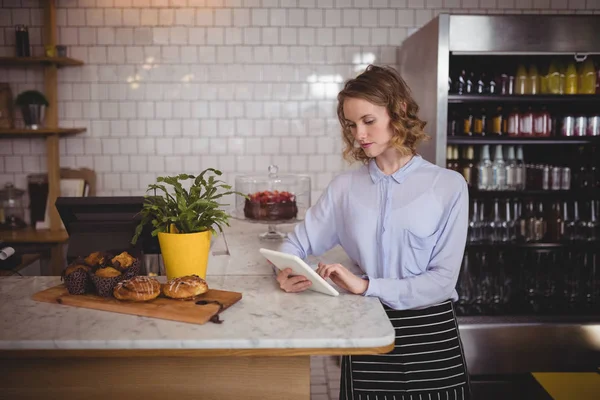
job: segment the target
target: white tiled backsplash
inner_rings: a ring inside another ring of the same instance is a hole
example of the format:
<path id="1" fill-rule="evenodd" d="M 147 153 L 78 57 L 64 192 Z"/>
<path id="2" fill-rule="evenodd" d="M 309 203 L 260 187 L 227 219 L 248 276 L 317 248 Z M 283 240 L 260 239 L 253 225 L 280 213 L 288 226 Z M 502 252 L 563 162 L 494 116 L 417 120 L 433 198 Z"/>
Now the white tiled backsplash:
<path id="1" fill-rule="evenodd" d="M 222 169 L 226 180 L 232 183 L 236 174 L 252 172 L 266 173 L 269 164 L 278 164 L 280 171 L 311 174 L 313 185 L 313 202 L 335 174 L 347 167 L 341 158 L 341 137 L 336 115 L 336 96 L 343 83 L 371 62 L 395 65 L 397 48 L 408 35 L 440 13 L 600 13 L 600 0 L 176 0 L 57 0 L 58 42 L 68 46 L 68 55 L 85 61 L 84 67 L 66 67 L 59 71 L 59 116 L 62 126 L 87 127 L 86 134 L 61 140 L 61 166 L 92 168 L 98 173 L 98 195 L 139 195 L 159 174 L 196 173 L 207 166 Z M 0 186 L 8 180 L 25 189 L 27 173 L 45 171 L 45 146 L 43 140 L 1 140 L 0 145 Z M 40 0 L 0 0 L 0 55 L 13 56 L 14 24 L 28 24 L 35 55 L 42 53 Z M 43 77 L 40 68 L 1 68 L 0 81 L 10 81 L 14 95 L 28 88 L 43 89 Z"/>

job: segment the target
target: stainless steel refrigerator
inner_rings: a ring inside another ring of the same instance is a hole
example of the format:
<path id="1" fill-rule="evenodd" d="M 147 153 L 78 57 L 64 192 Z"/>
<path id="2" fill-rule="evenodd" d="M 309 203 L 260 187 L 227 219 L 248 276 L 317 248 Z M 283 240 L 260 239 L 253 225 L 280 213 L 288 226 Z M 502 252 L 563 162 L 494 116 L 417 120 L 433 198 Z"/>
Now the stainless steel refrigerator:
<path id="1" fill-rule="evenodd" d="M 496 219 L 511 224 L 516 236 L 504 240 L 492 232 L 492 239 L 484 235 L 468 243 L 465 255 L 471 258 L 464 262 L 459 280 L 459 292 L 469 286 L 470 296 L 462 298 L 465 311 L 458 317 L 470 373 L 475 377 L 527 374 L 534 371 L 592 371 L 600 366 L 599 250 L 600 243 L 581 230 L 578 237 L 560 237 L 546 231 L 537 239 L 520 237 L 528 229 L 525 214 L 528 202 L 541 209 L 526 217 L 550 228 L 564 226 L 567 217 L 573 220 L 573 207 L 580 207 L 592 229 L 597 229 L 597 215 L 600 199 L 596 167 L 600 153 L 595 151 L 600 142 L 594 127 L 589 135 L 577 135 L 567 123 L 580 115 L 591 125 L 600 114 L 600 93 L 568 94 L 534 87 L 542 81 L 533 80 L 528 92 L 516 91 L 519 80 L 517 65 L 522 64 L 531 71 L 530 63 L 542 65 L 538 79 L 548 79 L 548 67 L 557 58 L 563 75 L 566 67 L 574 59 L 579 71 L 585 58 L 593 59 L 597 69 L 600 50 L 600 17 L 588 15 L 448 15 L 442 14 L 408 37 L 398 51 L 397 68 L 412 90 L 431 140 L 422 146 L 420 152 L 428 160 L 440 166 L 475 173 L 479 170 L 483 146 L 502 146 L 496 151 L 504 157 L 509 147 L 521 148 L 530 161 L 523 161 L 523 171 L 527 172 L 527 185 L 517 190 L 511 187 L 491 188 L 480 182 L 489 171 L 485 169 L 476 177 L 465 177 L 470 183 L 471 221 L 477 229 L 495 228 L 492 220 L 489 225 L 485 219 L 497 212 Z M 529 115 L 538 116 L 547 113 L 548 134 L 529 134 L 525 125 L 521 133 L 507 135 L 506 126 L 514 109 L 522 124 Z M 538 183 L 534 177 L 552 172 L 553 168 L 577 179 L 577 184 L 563 180 L 566 187 L 548 188 L 552 181 Z M 469 118 L 487 118 L 482 133 Z M 474 202 L 489 209 L 485 218 L 473 210 Z M 495 203 L 507 208 L 505 217 L 500 216 Z M 484 75 L 490 81 L 477 88 L 477 81 Z M 468 91 L 459 81 L 472 77 Z M 489 122 L 490 118 L 500 123 L 497 133 Z M 564 205 L 565 219 L 555 213 Z M 462 156 L 469 147 L 476 156 Z M 461 153 L 456 161 L 454 156 L 452 150 Z M 499 266 L 498 253 L 505 257 Z"/>

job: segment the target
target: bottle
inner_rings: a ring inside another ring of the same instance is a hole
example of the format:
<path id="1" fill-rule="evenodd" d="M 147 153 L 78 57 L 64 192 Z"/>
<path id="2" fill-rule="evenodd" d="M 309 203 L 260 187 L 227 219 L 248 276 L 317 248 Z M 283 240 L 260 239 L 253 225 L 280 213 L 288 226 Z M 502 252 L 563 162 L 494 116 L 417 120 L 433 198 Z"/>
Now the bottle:
<path id="1" fill-rule="evenodd" d="M 503 116 L 502 107 L 497 107 L 495 112 L 492 117 L 487 121 L 489 121 L 487 131 L 490 135 L 497 136 L 502 136 L 505 132 L 503 129 L 504 124 L 504 120 Z"/>
<path id="2" fill-rule="evenodd" d="M 467 183 L 469 187 L 473 186 L 477 183 L 474 163 L 474 150 L 473 146 L 469 146 L 464 148 L 462 168 L 461 166 L 461 172 Z"/>
<path id="3" fill-rule="evenodd" d="M 515 229 L 516 217 L 512 210 L 515 210 L 511 206 L 511 201 L 508 199 L 506 199 L 505 204 L 505 216 L 504 220 L 502 224 L 503 228 L 503 237 L 505 237 L 507 241 L 516 241 L 516 233 Z"/>
<path id="4" fill-rule="evenodd" d="M 543 203 L 541 200 L 538 204 L 538 209 L 535 215 L 534 230 L 534 242 L 540 242 L 545 238 L 547 230 L 546 222 L 544 216 L 544 208 Z"/>
<path id="5" fill-rule="evenodd" d="M 514 146 L 509 146 L 507 152 L 507 159 L 505 164 L 506 166 L 506 190 L 517 190 L 517 183 L 516 185 L 517 178 L 516 173 L 517 175 L 517 164 L 515 158 L 515 151 Z"/>
<path id="6" fill-rule="evenodd" d="M 549 70 L 547 65 L 545 65 L 543 70 L 544 71 L 540 70 L 540 76 L 539 80 L 540 86 L 540 94 L 549 94 L 548 81 L 548 74 Z"/>
<path id="7" fill-rule="evenodd" d="M 524 234 L 524 238 L 526 242 L 531 242 L 535 241 L 535 230 L 536 218 L 535 214 L 533 201 L 529 200 L 527 203 L 525 211 L 523 217 L 523 221 L 525 225 Z"/>
<path id="8" fill-rule="evenodd" d="M 540 94 L 540 79 L 538 70 L 536 64 L 531 64 L 529 68 L 528 75 L 528 84 L 526 88 L 528 94 L 535 95 Z"/>
<path id="9" fill-rule="evenodd" d="M 30 45 L 28 27 L 25 25 L 15 25 L 15 35 L 16 57 L 30 57 Z"/>
<path id="10" fill-rule="evenodd" d="M 460 126 L 458 113 L 454 110 L 452 110 L 449 117 L 447 127 L 447 136 L 455 136 L 459 134 L 460 134 L 459 127 Z"/>
<path id="11" fill-rule="evenodd" d="M 486 116 L 486 111 L 483 107 L 479 112 L 474 115 L 473 122 L 473 136 L 485 136 Z"/>
<path id="12" fill-rule="evenodd" d="M 506 242 L 505 238 L 503 234 L 503 221 L 500 215 L 499 199 L 495 198 L 493 204 L 493 217 L 491 223 L 491 242 Z"/>
<path id="13" fill-rule="evenodd" d="M 459 74 L 456 80 L 455 87 L 455 92 L 458 94 L 463 94 L 466 92 L 467 78 L 467 74 L 465 69 L 462 69 Z"/>
<path id="14" fill-rule="evenodd" d="M 475 74 L 472 70 L 467 76 L 465 91 L 466 94 L 472 94 L 475 92 L 475 88 L 476 82 Z"/>
<path id="15" fill-rule="evenodd" d="M 477 94 L 487 94 L 488 92 L 488 80 L 487 75 L 485 72 L 481 72 L 477 81 L 476 88 L 476 90 L 475 90 Z"/>
<path id="16" fill-rule="evenodd" d="M 572 236 L 571 240 L 580 240 L 581 236 L 580 227 L 579 208 L 578 201 L 574 201 L 573 206 L 573 218 L 571 222 L 571 232 Z"/>
<path id="17" fill-rule="evenodd" d="M 487 93 L 492 94 L 490 95 L 497 94 L 498 90 L 496 86 L 497 85 L 496 80 L 496 78 L 492 75 L 490 75 L 490 76 L 487 83 Z"/>
<path id="18" fill-rule="evenodd" d="M 479 218 L 479 201 L 474 199 L 471 210 L 472 211 L 469 222 L 468 235 L 468 243 L 479 243 L 481 240 L 481 221 Z"/>
<path id="19" fill-rule="evenodd" d="M 594 94 L 596 89 L 596 73 L 594 63 L 592 59 L 588 56 L 581 66 L 580 77 L 579 94 Z"/>
<path id="20" fill-rule="evenodd" d="M 458 146 L 453 146 L 452 152 L 452 158 L 453 162 L 452 167 L 451 169 L 458 172 L 459 170 L 459 166 L 460 162 L 459 157 L 459 150 Z"/>
<path id="21" fill-rule="evenodd" d="M 541 110 L 533 113 L 533 130 L 532 135 L 538 137 L 545 137 L 550 136 L 551 127 L 549 126 L 551 123 L 551 117 L 545 106 L 542 106 Z"/>
<path id="22" fill-rule="evenodd" d="M 590 211 L 589 213 L 590 217 L 586 224 L 586 231 L 584 236 L 587 241 L 594 242 L 598 240 L 598 236 L 600 233 L 600 223 L 598 219 L 597 212 L 597 204 L 600 202 L 597 200 L 590 200 Z"/>
<path id="23" fill-rule="evenodd" d="M 467 313 L 473 298 L 475 291 L 474 285 L 471 274 L 469 270 L 469 260 L 468 253 L 466 252 L 464 253 L 462 267 L 459 275 L 458 284 L 458 288 L 457 292 L 459 297 L 457 303 L 459 308 L 463 314 Z"/>
<path id="24" fill-rule="evenodd" d="M 520 114 L 519 119 L 519 136 L 528 137 L 533 136 L 533 113 L 532 108 L 533 107 L 529 106 L 526 111 Z"/>
<path id="25" fill-rule="evenodd" d="M 492 190 L 506 190 L 506 170 L 505 163 L 503 157 L 503 151 L 501 145 L 497 145 L 495 148 L 495 153 L 494 160 L 492 164 Z"/>
<path id="26" fill-rule="evenodd" d="M 520 115 L 519 111 L 517 107 L 513 107 L 512 111 L 508 114 L 507 121 L 507 135 L 514 137 L 519 136 L 520 126 Z"/>
<path id="27" fill-rule="evenodd" d="M 446 168 L 448 169 L 452 169 L 453 165 L 453 154 L 454 156 L 453 150 L 453 146 L 447 146 L 446 161 Z"/>
<path id="28" fill-rule="evenodd" d="M 552 203 L 548 225 L 548 241 L 553 242 L 558 242 L 562 240 L 563 224 L 562 214 L 560 202 L 556 201 Z"/>
<path id="29" fill-rule="evenodd" d="M 523 95 L 528 94 L 528 77 L 526 69 L 523 64 L 519 64 L 516 73 L 516 81 L 515 94 L 519 95 Z"/>
<path id="30" fill-rule="evenodd" d="M 526 168 L 524 160 L 523 150 L 522 146 L 518 146 L 516 154 L 516 163 L 515 182 L 515 186 L 516 190 L 525 190 L 526 174 Z"/>
<path id="31" fill-rule="evenodd" d="M 477 166 L 477 176 L 478 174 L 477 186 L 478 190 L 490 190 L 491 186 L 492 176 L 492 163 L 490 159 L 489 145 L 483 145 L 481 151 L 480 160 Z"/>
<path id="32" fill-rule="evenodd" d="M 566 94 L 566 88 L 565 90 L 566 80 L 566 67 L 564 64 L 560 64 L 559 67 L 559 94 L 564 95 L 562 94 Z"/>
<path id="33" fill-rule="evenodd" d="M 561 90 L 560 77 L 560 70 L 557 61 L 553 59 L 550 64 L 548 71 L 547 79 L 548 93 L 553 94 L 562 94 Z"/>
<path id="34" fill-rule="evenodd" d="M 474 120 L 473 112 L 471 108 L 468 108 L 465 113 L 463 117 L 463 127 L 462 134 L 465 136 L 473 136 L 473 118 Z"/>
<path id="35" fill-rule="evenodd" d="M 578 94 L 578 83 L 579 79 L 576 66 L 574 62 L 570 61 L 566 68 L 565 75 L 565 94 Z"/>
<path id="36" fill-rule="evenodd" d="M 520 201 L 514 198 L 513 203 L 513 212 L 512 216 L 514 220 L 513 225 L 514 239 L 515 241 L 519 241 L 523 240 L 523 236 L 521 232 L 521 228 L 520 224 L 521 218 L 521 207 L 522 205 Z"/>

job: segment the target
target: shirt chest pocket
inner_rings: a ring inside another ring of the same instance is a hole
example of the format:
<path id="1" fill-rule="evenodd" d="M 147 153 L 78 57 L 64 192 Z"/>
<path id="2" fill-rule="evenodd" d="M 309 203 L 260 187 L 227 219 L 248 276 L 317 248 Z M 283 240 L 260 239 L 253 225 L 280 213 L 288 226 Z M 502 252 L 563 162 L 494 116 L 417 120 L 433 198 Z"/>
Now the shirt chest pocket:
<path id="1" fill-rule="evenodd" d="M 410 275 L 418 275 L 424 272 L 428 265 L 435 246 L 437 237 L 436 233 L 426 236 L 420 236 L 407 229 L 403 229 L 403 241 L 405 244 L 403 250 L 405 253 L 402 258 L 403 260 L 403 269 L 409 272 Z"/>

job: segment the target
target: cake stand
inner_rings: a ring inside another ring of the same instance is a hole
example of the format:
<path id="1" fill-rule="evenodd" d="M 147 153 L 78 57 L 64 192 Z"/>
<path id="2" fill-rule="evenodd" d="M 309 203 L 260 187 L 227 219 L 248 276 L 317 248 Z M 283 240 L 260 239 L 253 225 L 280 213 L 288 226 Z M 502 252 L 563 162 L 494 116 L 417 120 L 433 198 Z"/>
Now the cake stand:
<path id="1" fill-rule="evenodd" d="M 278 225 L 287 224 L 293 224 L 303 220 L 306 212 L 311 204 L 311 182 L 310 177 L 304 175 L 292 174 L 279 175 L 277 165 L 270 165 L 268 169 L 268 175 L 244 175 L 235 177 L 235 190 L 248 196 L 246 197 L 236 196 L 235 203 L 235 209 L 231 211 L 231 216 L 236 219 L 258 224 L 267 225 L 267 231 L 259 234 L 260 240 L 282 240 L 287 237 L 287 233 L 277 230 Z M 294 203 L 298 212 L 291 212 Z"/>

